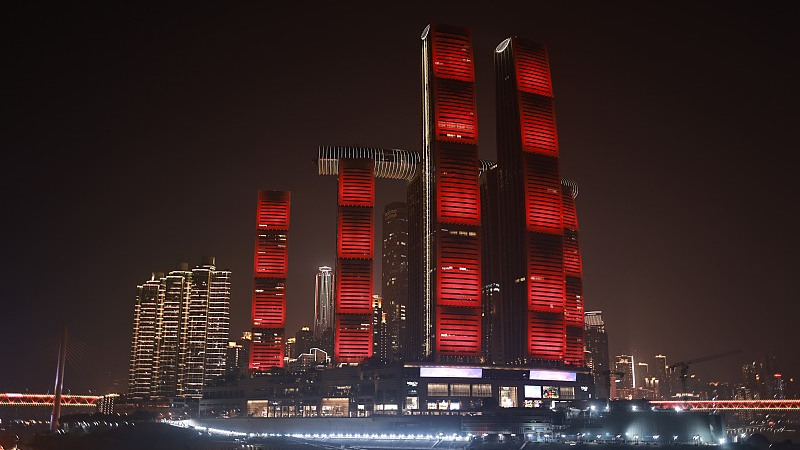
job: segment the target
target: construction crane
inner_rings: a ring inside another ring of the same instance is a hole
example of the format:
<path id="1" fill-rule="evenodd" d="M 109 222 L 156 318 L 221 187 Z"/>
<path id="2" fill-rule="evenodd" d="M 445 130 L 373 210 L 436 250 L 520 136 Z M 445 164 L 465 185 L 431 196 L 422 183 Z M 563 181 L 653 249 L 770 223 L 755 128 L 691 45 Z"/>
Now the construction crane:
<path id="1" fill-rule="evenodd" d="M 685 402 L 687 393 L 686 381 L 689 365 L 695 363 L 702 362 L 743 352 L 741 350 L 733 350 L 727 352 L 701 357 L 671 364 L 667 367 L 672 374 L 678 368 L 680 368 L 680 373 L 679 378 L 681 379 L 682 387 L 682 393 Z"/>

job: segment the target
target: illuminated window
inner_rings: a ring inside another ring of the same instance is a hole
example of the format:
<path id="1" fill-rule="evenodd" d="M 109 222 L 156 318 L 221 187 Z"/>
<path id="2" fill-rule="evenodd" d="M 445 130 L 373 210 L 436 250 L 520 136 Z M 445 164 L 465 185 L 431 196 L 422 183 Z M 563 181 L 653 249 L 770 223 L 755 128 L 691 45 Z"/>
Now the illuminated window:
<path id="1" fill-rule="evenodd" d="M 570 400 L 575 398 L 575 394 L 574 387 L 561 387 L 559 388 L 560 396 L 563 400 L 564 399 Z"/>
<path id="2" fill-rule="evenodd" d="M 537 385 L 524 385 L 524 394 L 525 398 L 542 398 L 542 387 Z"/>
<path id="3" fill-rule="evenodd" d="M 451 384 L 451 396 L 459 396 L 466 397 L 470 396 L 470 384 Z"/>
<path id="4" fill-rule="evenodd" d="M 472 384 L 472 397 L 491 397 L 492 395 L 491 384 Z"/>
<path id="5" fill-rule="evenodd" d="M 517 389 L 516 385 L 511 387 L 499 387 L 499 402 L 501 407 L 506 408 L 512 408 L 517 407 Z"/>
<path id="6" fill-rule="evenodd" d="M 444 383 L 428 383 L 428 396 L 448 396 L 448 384 Z"/>
<path id="7" fill-rule="evenodd" d="M 406 409 L 412 410 L 416 410 L 419 409 L 419 402 L 418 397 L 406 397 Z"/>

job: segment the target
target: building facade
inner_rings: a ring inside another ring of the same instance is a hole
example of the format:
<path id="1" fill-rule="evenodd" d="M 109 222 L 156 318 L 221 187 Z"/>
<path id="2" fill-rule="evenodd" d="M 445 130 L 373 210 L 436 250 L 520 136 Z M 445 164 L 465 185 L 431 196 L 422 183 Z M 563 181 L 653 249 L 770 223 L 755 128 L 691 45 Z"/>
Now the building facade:
<path id="1" fill-rule="evenodd" d="M 252 336 L 249 367 L 251 372 L 264 372 L 274 368 L 282 368 L 284 364 L 284 351 L 286 308 L 286 281 L 288 266 L 288 234 L 290 222 L 290 205 L 291 195 L 289 191 L 279 191 L 259 190 L 257 202 L 255 252 L 254 257 L 254 277 L 251 314 Z"/>
<path id="2" fill-rule="evenodd" d="M 333 340 L 334 308 L 333 297 L 334 279 L 332 268 L 327 266 L 320 266 L 315 277 L 315 306 L 314 327 L 313 331 L 315 342 L 323 349 L 328 352 L 333 348 Z"/>
<path id="3" fill-rule="evenodd" d="M 207 257 L 197 266 L 190 270 L 185 262 L 166 276 L 161 273 L 154 273 L 148 281 L 137 287 L 134 315 L 134 323 L 128 393 L 131 398 L 140 399 L 177 396 L 197 398 L 201 397 L 204 386 L 212 384 L 225 376 L 230 320 L 230 271 L 217 269 L 214 257 Z"/>
<path id="4" fill-rule="evenodd" d="M 590 369 L 594 380 L 597 398 L 610 398 L 611 384 L 611 372 L 609 366 L 610 359 L 608 343 L 608 338 L 602 316 L 602 311 L 587 311 L 585 314 L 585 345 L 586 349 L 585 358 L 585 366 Z"/>
<path id="5" fill-rule="evenodd" d="M 386 205 L 383 212 L 382 235 L 382 265 L 381 284 L 384 312 L 387 318 L 388 358 L 396 358 L 404 353 L 404 345 L 406 333 L 406 311 L 408 303 L 408 253 L 409 245 L 407 204 L 402 202 L 393 202 Z"/>

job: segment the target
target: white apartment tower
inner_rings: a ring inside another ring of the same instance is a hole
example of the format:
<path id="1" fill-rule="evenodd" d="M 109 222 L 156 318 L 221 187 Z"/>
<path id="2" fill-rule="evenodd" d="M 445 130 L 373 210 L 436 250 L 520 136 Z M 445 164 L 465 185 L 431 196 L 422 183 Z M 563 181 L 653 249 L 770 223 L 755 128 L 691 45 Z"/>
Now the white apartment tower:
<path id="1" fill-rule="evenodd" d="M 128 395 L 132 398 L 145 399 L 155 397 L 179 396 L 201 398 L 203 386 L 208 384 L 217 377 L 224 376 L 227 345 L 229 336 L 230 272 L 216 269 L 214 257 L 207 257 L 197 266 L 190 270 L 185 262 L 165 276 L 155 272 L 148 281 L 137 287 L 135 307 Z"/>

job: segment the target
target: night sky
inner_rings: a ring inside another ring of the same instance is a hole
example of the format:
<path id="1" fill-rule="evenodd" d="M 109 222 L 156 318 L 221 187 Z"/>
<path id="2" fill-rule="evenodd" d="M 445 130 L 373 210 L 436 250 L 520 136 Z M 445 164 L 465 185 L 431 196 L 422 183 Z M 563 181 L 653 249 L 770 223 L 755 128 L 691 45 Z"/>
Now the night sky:
<path id="1" fill-rule="evenodd" d="M 577 202 L 587 310 L 603 310 L 613 355 L 632 352 L 646 360 L 665 352 L 670 363 L 741 348 L 743 353 L 691 366 L 702 378 L 739 380 L 738 367 L 768 351 L 776 353 L 786 373 L 800 377 L 798 270 L 797 170 L 800 36 L 790 3 L 664 1 L 530 2 L 325 2 L 85 2 L 19 2 L 2 14 L 3 44 L 3 241 L 0 325 L 0 392 L 52 391 L 61 329 L 66 324 L 71 342 L 64 389 L 79 393 L 126 390 L 135 288 L 155 271 L 169 271 L 182 261 L 198 264 L 202 255 L 215 255 L 218 267 L 232 271 L 231 336 L 248 330 L 257 189 L 292 190 L 287 335 L 312 322 L 314 273 L 319 265 L 335 265 L 336 178 L 318 176 L 313 162 L 319 145 L 352 145 L 419 150 L 421 142 L 421 31 L 432 21 L 473 29 L 481 157 L 496 159 L 493 49 L 513 34 L 547 44 L 550 52 L 563 175 L 581 187 Z M 403 181 L 377 180 L 377 216 L 389 201 L 406 201 Z M 376 282 L 381 260 L 376 254 Z"/>

